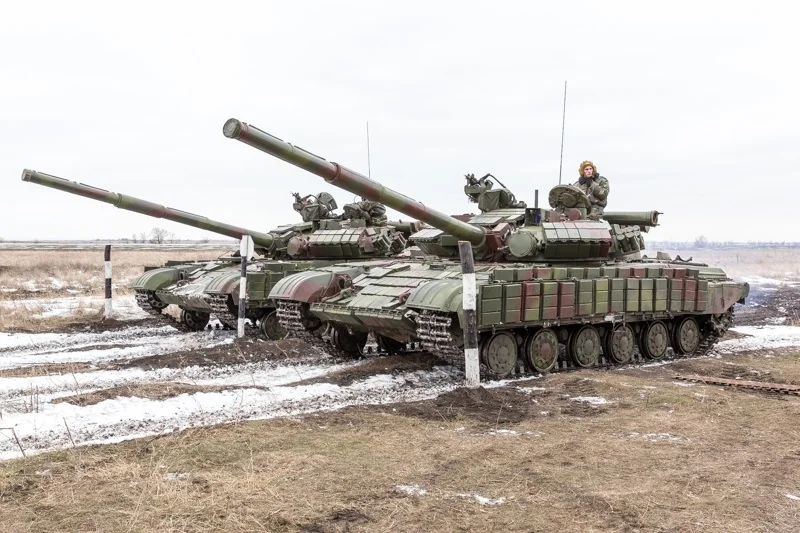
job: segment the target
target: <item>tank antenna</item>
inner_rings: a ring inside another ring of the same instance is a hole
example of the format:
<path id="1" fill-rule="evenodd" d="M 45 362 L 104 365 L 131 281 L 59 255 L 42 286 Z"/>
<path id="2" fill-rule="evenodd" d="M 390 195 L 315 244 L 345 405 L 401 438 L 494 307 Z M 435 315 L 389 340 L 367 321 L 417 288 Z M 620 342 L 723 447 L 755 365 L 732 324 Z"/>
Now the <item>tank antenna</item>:
<path id="1" fill-rule="evenodd" d="M 563 151 L 564 143 L 565 117 L 566 107 L 567 85 L 567 81 L 565 81 L 564 98 L 563 102 L 562 121 L 561 151 L 560 157 L 559 170 L 559 185 L 561 184 L 562 180 Z"/>
<path id="2" fill-rule="evenodd" d="M 366 135 L 367 145 L 368 167 L 368 176 L 371 180 L 371 166 L 370 151 L 369 130 L 369 124 L 367 120 L 366 123 Z"/>

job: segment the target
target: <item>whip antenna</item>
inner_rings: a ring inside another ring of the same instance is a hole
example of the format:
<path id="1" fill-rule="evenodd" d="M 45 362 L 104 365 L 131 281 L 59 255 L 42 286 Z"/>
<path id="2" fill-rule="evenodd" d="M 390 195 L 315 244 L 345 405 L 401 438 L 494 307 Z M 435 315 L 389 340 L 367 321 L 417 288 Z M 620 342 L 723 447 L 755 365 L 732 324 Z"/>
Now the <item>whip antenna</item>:
<path id="1" fill-rule="evenodd" d="M 368 167 L 368 177 L 371 178 L 371 167 L 370 152 L 369 131 L 369 124 L 367 120 L 366 125 L 366 133 L 367 145 Z"/>
<path id="2" fill-rule="evenodd" d="M 565 120 L 566 105 L 567 87 L 567 81 L 565 81 L 564 98 L 563 102 L 562 121 L 561 149 L 559 168 L 559 185 L 561 184 L 562 178 L 563 152 L 564 142 Z"/>

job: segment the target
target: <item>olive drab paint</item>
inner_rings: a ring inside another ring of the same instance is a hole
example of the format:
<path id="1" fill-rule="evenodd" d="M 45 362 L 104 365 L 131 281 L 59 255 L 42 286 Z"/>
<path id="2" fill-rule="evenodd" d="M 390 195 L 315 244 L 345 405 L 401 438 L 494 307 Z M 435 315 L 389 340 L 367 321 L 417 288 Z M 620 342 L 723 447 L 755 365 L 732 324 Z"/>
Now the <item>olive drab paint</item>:
<path id="1" fill-rule="evenodd" d="M 408 238 L 418 250 L 416 256 L 332 265 L 286 277 L 277 283 L 269 295 L 276 300 L 285 327 L 304 332 L 306 324 L 338 331 L 338 346 L 357 346 L 359 339 L 376 338 L 386 344 L 419 342 L 425 350 L 465 367 L 465 350 L 472 350 L 470 309 L 471 275 L 459 263 L 459 241 L 469 242 L 473 253 L 476 296 L 477 348 L 484 377 L 612 365 L 665 357 L 670 347 L 676 354 L 705 354 L 732 323 L 733 305 L 744 302 L 749 293 L 749 284 L 731 280 L 720 268 L 673 258 L 659 252 L 655 258 L 645 255 L 644 235 L 659 224 L 659 211 L 607 211 L 593 220 L 591 199 L 579 188 L 568 184 L 553 186 L 548 196 L 550 210 L 522 203 L 490 173 L 480 178 L 468 173 L 464 192 L 481 212 L 464 221 L 438 212 L 356 172 L 297 147 L 239 120 L 229 119 L 222 133 L 321 177 L 330 184 L 383 203 L 429 225 Z M 332 280 L 346 280 L 338 287 Z"/>
<path id="2" fill-rule="evenodd" d="M 302 196 L 293 192 L 293 207 L 303 221 L 282 225 L 265 233 L 220 222 L 137 198 L 123 195 L 32 170 L 24 170 L 22 180 L 111 204 L 119 208 L 200 228 L 239 239 L 246 235 L 251 236 L 253 242 L 246 255 L 248 266 L 243 284 L 241 255 L 229 253 L 210 261 L 169 261 L 160 267 L 149 267 L 130 283 L 138 304 L 144 311 L 165 322 L 180 328 L 195 331 L 208 327 L 212 313 L 226 329 L 238 329 L 239 316 L 242 309 L 247 320 L 259 326 L 262 333 L 270 339 L 280 339 L 286 334 L 278 325 L 275 301 L 268 296 L 275 284 L 285 277 L 306 270 L 344 261 L 395 256 L 406 248 L 407 237 L 419 229 L 417 221 L 387 221 L 384 207 L 374 202 L 364 201 L 345 204 L 341 215 L 335 212 L 338 207 L 333 197 L 327 192 Z M 176 322 L 164 311 L 170 304 L 180 308 L 180 319 Z M 240 304 L 243 293 L 246 305 Z"/>
<path id="3" fill-rule="evenodd" d="M 112 192 L 102 189 L 29 169 L 24 169 L 22 176 L 22 180 L 56 189 L 113 205 L 121 209 L 135 212 L 157 218 L 162 218 L 241 240 L 244 235 L 250 235 L 259 246 L 269 248 L 273 242 L 273 236 L 268 234 L 209 219 L 204 217 L 137 198 Z"/>

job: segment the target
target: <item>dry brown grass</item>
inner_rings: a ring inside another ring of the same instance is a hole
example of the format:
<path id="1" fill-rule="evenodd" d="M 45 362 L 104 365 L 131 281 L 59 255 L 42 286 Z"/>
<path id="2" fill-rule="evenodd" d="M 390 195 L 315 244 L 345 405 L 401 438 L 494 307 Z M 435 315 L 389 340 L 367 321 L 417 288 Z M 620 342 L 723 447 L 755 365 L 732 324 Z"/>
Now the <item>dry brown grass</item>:
<path id="1" fill-rule="evenodd" d="M 417 415 L 411 405 L 359 408 L 290 420 L 282 419 L 186 431 L 178 434 L 109 446 L 68 450 L 0 465 L 0 529 L 8 531 L 700 531 L 797 531 L 800 505 L 785 494 L 800 495 L 800 425 L 800 399 L 768 396 L 704 385 L 673 385 L 669 366 L 617 371 L 593 371 L 553 375 L 526 385 L 546 387 L 547 391 L 485 390 L 483 396 L 514 397 L 534 413 L 515 424 L 495 422 L 510 405 L 499 403 L 496 414 L 479 419 L 447 405 Z M 759 365 L 795 379 L 799 353 L 758 360 Z M 570 400 L 567 394 L 601 396 L 613 402 L 595 409 Z M 483 506 L 463 493 L 505 499 L 501 505 Z M 395 487 L 416 484 L 428 493 L 409 496 Z M 496 433 L 499 428 L 516 430 L 516 435 Z M 747 355 L 735 363 L 748 365 Z"/>
<path id="2" fill-rule="evenodd" d="M 90 364 L 85 362 L 75 362 L 71 363 L 57 363 L 41 364 L 30 366 L 0 369 L 0 378 L 19 377 L 31 378 L 41 376 L 70 374 L 88 372 L 95 368 Z"/>
<path id="3" fill-rule="evenodd" d="M 16 305 L 12 302 L 2 302 L 6 305 L 0 305 L 0 331 L 7 332 L 43 332 L 59 330 L 72 326 L 97 324 L 103 320 L 102 303 L 93 305 L 87 302 L 79 300 L 74 312 L 68 315 L 61 315 L 42 317 L 41 315 L 47 311 L 47 307 L 43 305 L 31 305 L 27 303 L 23 305 Z"/>
<path id="4" fill-rule="evenodd" d="M 104 263 L 102 250 L 0 250 L 0 299 L 37 298 L 78 294 L 85 295 L 104 294 Z M 213 259 L 230 250 L 223 248 L 217 250 L 124 250 L 112 251 L 114 290 L 120 294 L 127 294 L 129 282 L 143 272 L 143 266 L 158 266 L 169 260 L 200 260 Z M 68 290 L 79 292 L 69 294 Z"/>

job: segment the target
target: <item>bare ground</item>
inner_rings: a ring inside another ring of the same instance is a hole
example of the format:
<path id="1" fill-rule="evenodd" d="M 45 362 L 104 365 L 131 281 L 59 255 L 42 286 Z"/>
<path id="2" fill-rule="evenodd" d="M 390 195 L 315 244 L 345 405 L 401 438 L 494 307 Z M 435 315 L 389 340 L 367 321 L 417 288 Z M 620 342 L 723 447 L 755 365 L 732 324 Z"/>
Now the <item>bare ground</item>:
<path id="1" fill-rule="evenodd" d="M 701 385 L 685 386 L 672 383 L 672 365 L 616 371 L 586 371 L 555 375 L 497 388 L 455 391 L 428 402 L 352 408 L 309 416 L 185 431 L 179 434 L 102 447 L 78 448 L 0 465 L 0 513 L 7 531 L 339 531 L 797 531 L 800 503 L 788 496 L 800 496 L 800 425 L 784 423 L 800 416 L 800 399 Z M 800 379 L 797 351 L 758 360 L 759 367 L 790 380 Z M 699 371 L 717 359 L 705 358 L 696 362 Z M 603 398 L 609 403 L 593 406 L 585 398 Z M 746 365 L 750 356 L 740 356 L 734 363 Z"/>
<path id="2" fill-rule="evenodd" d="M 183 394 L 190 394 L 200 392 L 214 392 L 242 388 L 231 386 L 207 386 L 184 383 L 170 382 L 162 382 L 160 383 L 134 383 L 95 391 L 57 398 L 51 403 L 69 403 L 74 405 L 83 406 L 96 404 L 105 400 L 120 397 L 136 397 L 157 400 L 161 400 Z"/>

